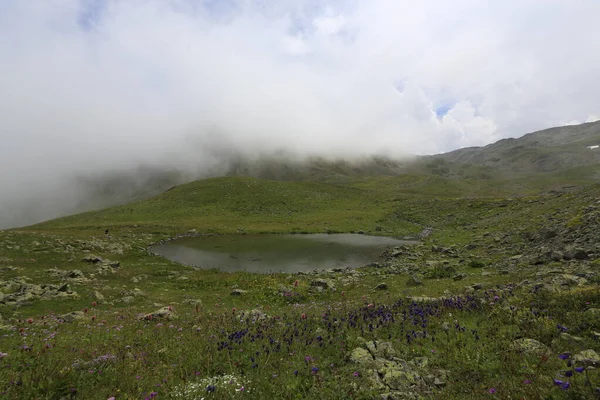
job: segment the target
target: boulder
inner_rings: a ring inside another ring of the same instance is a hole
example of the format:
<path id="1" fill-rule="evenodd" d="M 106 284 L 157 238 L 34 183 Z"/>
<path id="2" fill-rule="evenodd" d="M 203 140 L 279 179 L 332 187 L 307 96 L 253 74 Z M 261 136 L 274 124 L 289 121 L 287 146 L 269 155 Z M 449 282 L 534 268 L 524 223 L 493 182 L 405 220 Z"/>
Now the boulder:
<path id="1" fill-rule="evenodd" d="M 406 286 L 411 287 L 422 286 L 423 284 L 423 282 L 418 276 L 414 275 L 407 280 L 406 285 Z"/>
<path id="2" fill-rule="evenodd" d="M 171 306 L 165 306 L 153 312 L 144 315 L 139 318 L 145 320 L 152 320 L 156 319 L 165 320 L 169 320 L 167 321 L 178 319 L 178 315 Z"/>
<path id="3" fill-rule="evenodd" d="M 588 349 L 581 352 L 577 354 L 573 357 L 573 361 L 578 365 L 582 365 L 586 367 L 592 367 L 596 368 L 600 367 L 600 358 L 598 354 L 592 349 Z"/>
<path id="4" fill-rule="evenodd" d="M 531 355 L 540 356 L 545 354 L 549 351 L 549 347 L 540 342 L 534 339 L 528 338 L 522 338 L 514 341 L 512 346 L 514 350 L 523 353 Z"/>

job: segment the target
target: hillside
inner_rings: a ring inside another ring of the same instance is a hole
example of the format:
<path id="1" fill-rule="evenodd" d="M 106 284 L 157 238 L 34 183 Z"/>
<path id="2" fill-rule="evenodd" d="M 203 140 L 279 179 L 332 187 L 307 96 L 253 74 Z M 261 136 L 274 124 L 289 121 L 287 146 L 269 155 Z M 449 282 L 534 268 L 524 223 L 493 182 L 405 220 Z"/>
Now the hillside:
<path id="1" fill-rule="evenodd" d="M 452 163 L 467 164 L 489 167 L 501 172 L 522 175 L 549 172 L 557 172 L 579 167 L 591 166 L 600 164 L 600 148 L 589 148 L 600 144 L 600 121 L 579 125 L 558 127 L 530 133 L 518 138 L 503 139 L 487 146 L 466 148 L 435 156 L 436 159 L 441 159 Z"/>

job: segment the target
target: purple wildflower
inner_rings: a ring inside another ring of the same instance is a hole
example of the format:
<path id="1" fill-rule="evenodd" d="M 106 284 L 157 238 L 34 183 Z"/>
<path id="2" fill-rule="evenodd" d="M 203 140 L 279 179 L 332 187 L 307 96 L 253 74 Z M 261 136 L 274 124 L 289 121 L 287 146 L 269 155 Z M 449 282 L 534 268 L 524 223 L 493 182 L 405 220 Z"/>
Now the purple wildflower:
<path id="1" fill-rule="evenodd" d="M 576 367 L 575 370 L 576 372 L 581 373 L 586 369 L 583 367 Z"/>
<path id="2" fill-rule="evenodd" d="M 495 388 L 491 388 L 487 391 L 489 392 L 487 393 L 494 394 L 496 393 L 496 389 Z"/>
<path id="3" fill-rule="evenodd" d="M 570 358 L 570 353 L 563 353 L 559 355 L 558 358 L 563 359 L 561 360 L 565 360 L 569 358 Z"/>

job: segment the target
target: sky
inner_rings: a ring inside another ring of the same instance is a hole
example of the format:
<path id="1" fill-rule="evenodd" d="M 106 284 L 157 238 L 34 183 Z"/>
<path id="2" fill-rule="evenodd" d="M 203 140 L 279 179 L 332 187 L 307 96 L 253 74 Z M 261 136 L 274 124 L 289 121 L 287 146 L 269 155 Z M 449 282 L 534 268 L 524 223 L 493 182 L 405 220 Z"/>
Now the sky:
<path id="1" fill-rule="evenodd" d="M 212 164 L 229 151 L 260 155 L 287 149 L 301 155 L 348 157 L 378 154 L 393 156 L 440 153 L 467 146 L 477 146 L 553 126 L 593 121 L 600 118 L 600 23 L 600 0 L 411 0 L 0 0 L 0 210 L 25 200 L 60 198 L 59 192 L 69 193 L 68 179 L 75 174 L 93 174 L 102 171 L 126 169 L 145 164 L 195 170 Z"/>

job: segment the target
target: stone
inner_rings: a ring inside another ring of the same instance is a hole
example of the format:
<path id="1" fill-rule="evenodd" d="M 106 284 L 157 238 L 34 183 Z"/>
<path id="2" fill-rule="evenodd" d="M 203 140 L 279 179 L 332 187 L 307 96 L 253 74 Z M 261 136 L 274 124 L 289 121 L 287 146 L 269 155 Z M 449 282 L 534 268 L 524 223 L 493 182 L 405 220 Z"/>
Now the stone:
<path id="1" fill-rule="evenodd" d="M 324 290 L 331 290 L 335 291 L 336 290 L 335 286 L 332 281 L 333 280 L 327 279 L 316 279 L 312 281 L 311 280 L 310 286 L 313 287 L 319 287 L 323 289 Z"/>
<path id="2" fill-rule="evenodd" d="M 243 295 L 247 293 L 247 291 L 242 289 L 234 289 L 230 294 L 230 295 L 235 296 L 239 296 Z"/>
<path id="3" fill-rule="evenodd" d="M 100 263 L 104 261 L 105 260 L 101 257 L 94 255 L 91 254 L 86 256 L 82 259 L 82 261 L 92 263 Z"/>
<path id="4" fill-rule="evenodd" d="M 579 260 L 583 260 L 588 258 L 588 254 L 585 250 L 581 249 L 577 248 L 579 249 L 573 249 L 569 250 L 564 253 L 563 258 L 566 260 L 572 260 L 574 259 Z"/>
<path id="5" fill-rule="evenodd" d="M 94 291 L 93 296 L 96 300 L 100 301 L 104 300 L 105 297 L 98 291 Z"/>
<path id="6" fill-rule="evenodd" d="M 66 323 L 70 323 L 74 322 L 78 320 L 81 320 L 85 318 L 85 313 L 82 311 L 74 311 L 69 313 L 57 316 L 59 320 L 61 320 Z"/>
<path id="7" fill-rule="evenodd" d="M 582 365 L 588 367 L 596 367 L 594 368 L 600 367 L 600 358 L 598 354 L 592 349 L 588 349 L 581 352 L 577 354 L 573 357 L 573 361 L 578 365 Z"/>
<path id="8" fill-rule="evenodd" d="M 388 288 L 387 284 L 385 283 L 381 283 L 377 284 L 374 288 L 374 290 L 387 290 Z"/>
<path id="9" fill-rule="evenodd" d="M 252 323 L 255 323 L 264 321 L 271 317 L 268 316 L 268 315 L 260 310 L 256 309 L 251 309 L 253 310 L 246 310 L 241 312 L 237 317 L 240 321 L 248 321 Z"/>
<path id="10" fill-rule="evenodd" d="M 423 282 L 418 276 L 414 275 L 407 280 L 406 285 L 406 286 L 411 287 L 422 286 L 423 284 Z"/>
<path id="11" fill-rule="evenodd" d="M 514 341 L 513 344 L 513 349 L 520 352 L 527 354 L 539 356 L 546 354 L 549 350 L 548 346 L 547 346 L 540 342 L 534 339 L 528 338 L 522 338 Z"/>
<path id="12" fill-rule="evenodd" d="M 155 319 L 170 320 L 168 321 L 178 319 L 178 315 L 171 306 L 165 306 L 151 313 L 143 315 L 140 319 L 145 320 L 153 320 Z"/>
<path id="13" fill-rule="evenodd" d="M 460 273 L 456 275 L 451 278 L 455 281 L 459 281 L 465 278 L 466 278 L 466 274 L 462 273 Z"/>
<path id="14" fill-rule="evenodd" d="M 350 360 L 355 363 L 365 366 L 373 365 L 374 361 L 374 357 L 367 349 L 360 347 L 353 349 L 350 355 Z"/>
<path id="15" fill-rule="evenodd" d="M 392 359 L 396 354 L 396 353 L 391 342 L 374 341 L 370 341 L 365 344 L 369 352 L 376 358 Z"/>
<path id="16" fill-rule="evenodd" d="M 560 339 L 564 340 L 565 341 L 574 343 L 579 342 L 581 342 L 583 339 L 580 337 L 571 335 L 565 332 L 562 332 L 560 335 Z"/>

